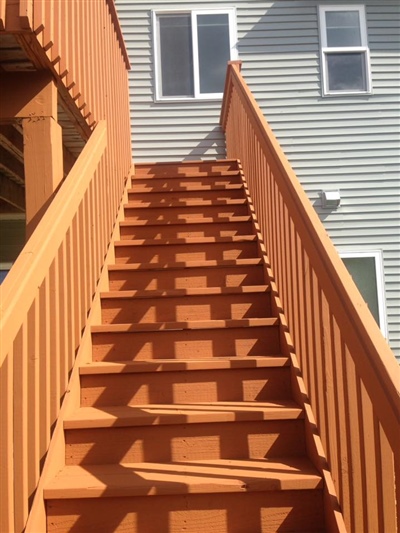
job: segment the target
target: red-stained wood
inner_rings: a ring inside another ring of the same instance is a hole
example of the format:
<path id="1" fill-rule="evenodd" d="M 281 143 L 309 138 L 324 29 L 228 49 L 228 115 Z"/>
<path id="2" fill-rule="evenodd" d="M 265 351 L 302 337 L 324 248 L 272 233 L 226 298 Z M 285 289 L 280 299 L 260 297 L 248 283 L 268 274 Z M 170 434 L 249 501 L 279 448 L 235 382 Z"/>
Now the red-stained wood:
<path id="1" fill-rule="evenodd" d="M 105 0 L 100 2 L 44 0 L 15 0 L 0 3 L 0 29 L 14 34 L 38 71 L 2 75 L 0 114 L 2 120 L 23 120 L 27 206 L 30 240 L 2 285 L 1 322 L 1 399 L 8 412 L 1 420 L 1 433 L 8 460 L 2 463 L 0 530 L 20 532 L 24 529 L 32 501 L 49 445 L 51 432 L 57 420 L 63 398 L 68 395 L 67 385 L 109 243 L 131 162 L 131 156 L 127 68 L 129 64 L 114 6 Z M 63 160 L 60 128 L 56 122 L 58 105 L 62 106 L 87 145 L 61 185 Z M 33 505 L 27 531 L 44 531 L 44 507 L 39 488 Z M 51 200 L 51 204 L 38 225 L 38 220 Z M 105 73 L 103 64 L 111 65 Z M 39 178 L 46 184 L 38 186 Z M 16 379 L 15 367 L 21 380 Z M 107 132 L 102 121 L 107 121 Z"/>
<path id="2" fill-rule="evenodd" d="M 104 484 L 108 502 L 140 493 L 142 484 L 135 486 L 148 464 L 152 478 L 148 492 L 150 499 L 166 491 L 177 496 L 190 490 L 185 508 L 191 507 L 194 493 L 222 495 L 236 488 L 224 476 L 228 464 L 231 477 L 234 467 L 243 484 L 237 494 L 237 507 L 243 507 L 243 495 L 251 491 L 257 501 L 259 491 L 270 490 L 267 501 L 275 497 L 275 488 L 286 507 L 279 516 L 285 523 L 295 514 L 304 531 L 321 530 L 323 526 L 322 509 L 317 520 L 312 520 L 304 507 L 302 517 L 296 507 L 308 498 L 310 463 L 304 458 L 306 451 L 303 411 L 292 399 L 292 371 L 282 346 L 284 317 L 276 317 L 276 287 L 271 282 L 267 256 L 249 195 L 245 191 L 245 181 L 240 176 L 243 205 L 250 215 L 242 216 L 249 231 L 236 236 L 237 216 L 219 217 L 220 203 L 209 200 L 215 192 L 206 182 L 188 188 L 195 192 L 200 186 L 203 197 L 196 207 L 200 213 L 188 223 L 174 221 L 187 209 L 183 202 L 179 206 L 159 205 L 157 209 L 157 235 L 114 241 L 116 265 L 109 265 L 110 291 L 101 293 L 102 325 L 92 326 L 92 362 L 80 368 L 81 407 L 64 419 L 67 467 L 59 477 L 48 484 L 44 492 L 47 502 L 49 531 L 55 526 L 53 508 L 65 517 L 75 515 L 78 529 L 94 527 L 95 519 L 83 522 L 81 500 L 96 499 L 96 516 L 103 513 L 105 506 L 95 484 Z M 226 259 L 222 254 L 232 246 L 252 245 L 250 257 Z M 193 166 L 194 180 L 202 173 L 202 164 L 171 166 L 178 175 L 185 174 L 187 181 L 191 179 L 187 166 Z M 92 489 L 84 489 L 80 481 L 80 465 L 94 472 L 93 482 L 86 479 Z M 157 195 L 157 187 L 142 207 L 144 222 L 154 211 L 152 194 Z M 196 514 L 196 523 L 200 529 L 212 510 L 207 506 Z M 322 504 L 321 479 L 318 474 L 313 485 L 314 497 Z M 211 234 L 191 235 L 192 228 L 208 225 L 212 227 Z M 217 176 L 219 165 L 233 169 L 233 163 L 204 164 Z M 147 227 L 142 221 L 121 223 L 121 229 Z M 260 521 L 259 531 L 275 531 L 279 526 Z M 131 462 L 133 478 L 118 476 Z M 131 249 L 123 264 L 119 264 L 121 253 Z M 277 514 L 268 502 L 265 513 Z M 299 470 L 294 479 L 290 473 L 294 465 Z M 103 477 L 101 465 L 112 470 Z M 165 500 L 165 510 L 174 503 L 170 500 Z M 232 235 L 221 236 L 221 227 Z M 131 188 L 131 204 L 137 200 Z M 220 531 L 232 531 L 233 527 L 228 525 Z M 197 483 L 196 476 L 201 470 L 201 481 Z M 140 504 L 140 515 L 147 504 Z M 272 461 L 280 457 L 279 467 Z M 177 191 L 182 186 L 176 178 Z M 179 249 L 188 255 L 181 258 Z M 139 532 L 142 526 L 131 526 Z M 127 204 L 125 214 L 132 208 Z M 257 503 L 258 513 L 263 512 Z"/>
<path id="3" fill-rule="evenodd" d="M 224 100 L 221 115 L 221 124 L 226 133 L 228 157 L 240 159 L 259 220 L 271 261 L 271 265 L 291 332 L 295 350 L 298 355 L 325 452 L 332 467 L 332 473 L 348 530 L 356 532 L 381 529 L 386 508 L 383 504 L 383 494 L 388 494 L 389 501 L 396 498 L 395 485 L 379 465 L 383 460 L 374 428 L 382 425 L 390 443 L 391 451 L 394 455 L 395 471 L 399 471 L 400 457 L 400 434 L 399 367 L 328 237 L 256 102 L 240 73 L 240 66 L 235 62 L 228 66 Z M 305 258 L 305 274 L 301 279 L 297 261 Z M 371 480 L 374 486 L 367 498 L 368 484 Z M 267 183 L 267 194 L 264 184 L 265 179 Z M 393 524 L 397 516 L 392 516 Z"/>

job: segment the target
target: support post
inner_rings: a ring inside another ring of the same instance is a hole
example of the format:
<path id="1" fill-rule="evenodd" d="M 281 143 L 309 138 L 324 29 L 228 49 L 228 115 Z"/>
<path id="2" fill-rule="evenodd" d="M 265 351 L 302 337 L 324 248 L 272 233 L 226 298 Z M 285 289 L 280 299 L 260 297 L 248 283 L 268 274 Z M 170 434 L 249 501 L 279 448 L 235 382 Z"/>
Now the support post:
<path id="1" fill-rule="evenodd" d="M 27 232 L 27 239 L 31 235 L 49 204 L 55 191 L 63 178 L 62 130 L 57 121 L 57 87 L 51 75 L 45 71 L 39 71 L 32 73 L 10 73 L 3 76 L 0 85 L 0 91 L 2 95 L 0 107 L 0 122 L 21 121 L 23 126 L 24 161 Z"/>
<path id="2" fill-rule="evenodd" d="M 31 235 L 47 208 L 55 191 L 62 180 L 63 174 L 62 134 L 60 126 L 53 117 L 37 117 L 23 120 L 24 150 L 25 178 L 27 238 Z"/>

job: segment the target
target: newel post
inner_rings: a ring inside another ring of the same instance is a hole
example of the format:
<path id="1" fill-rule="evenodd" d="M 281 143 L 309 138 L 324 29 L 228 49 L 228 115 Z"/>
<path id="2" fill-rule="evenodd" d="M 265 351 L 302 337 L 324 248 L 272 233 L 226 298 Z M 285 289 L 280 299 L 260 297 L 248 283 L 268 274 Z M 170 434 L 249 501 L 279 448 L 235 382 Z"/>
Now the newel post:
<path id="1" fill-rule="evenodd" d="M 45 71 L 3 74 L 0 84 L 0 90 L 2 103 L 0 107 L 0 122 L 21 121 L 23 126 L 25 189 L 27 233 L 27 238 L 31 235 L 47 208 L 55 191 L 63 178 L 62 130 L 57 121 L 57 87 L 51 75 Z"/>
<path id="2" fill-rule="evenodd" d="M 220 118 L 220 124 L 224 132 L 226 133 L 226 127 L 229 109 L 231 100 L 232 90 L 233 89 L 231 71 L 235 70 L 240 73 L 242 65 L 242 60 L 232 60 L 227 62 L 227 68 L 223 98 L 221 109 Z"/>

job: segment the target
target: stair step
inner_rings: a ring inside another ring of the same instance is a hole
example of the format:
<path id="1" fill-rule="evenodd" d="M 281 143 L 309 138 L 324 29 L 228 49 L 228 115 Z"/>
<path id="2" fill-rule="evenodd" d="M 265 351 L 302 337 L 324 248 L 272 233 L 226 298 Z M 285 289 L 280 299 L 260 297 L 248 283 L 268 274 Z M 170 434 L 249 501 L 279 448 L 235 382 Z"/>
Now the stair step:
<path id="1" fill-rule="evenodd" d="M 124 205 L 124 209 L 161 209 L 177 208 L 182 209 L 193 207 L 210 207 L 231 206 L 246 206 L 248 201 L 244 198 L 238 198 L 232 199 L 228 198 L 220 199 L 204 199 L 191 198 L 182 200 L 178 199 L 172 199 L 166 204 L 164 200 L 157 201 L 147 200 L 130 201 Z"/>
<path id="2" fill-rule="evenodd" d="M 233 403 L 195 405 L 143 405 L 132 407 L 81 408 L 64 422 L 67 464 L 104 464 L 134 462 L 169 462 L 214 459 L 260 459 L 278 457 L 299 457 L 305 455 L 305 442 L 302 410 L 294 402 L 278 403 L 267 404 Z"/>
<path id="3" fill-rule="evenodd" d="M 109 532 L 118 533 L 134 532 L 139 533 L 209 533 L 213 531 L 220 533 L 236 532 L 255 533 L 327 533 L 324 524 L 324 502 L 321 490 L 302 490 L 288 491 L 261 492 L 235 492 L 219 493 L 217 497 L 212 494 L 177 494 L 146 497 L 118 498 L 111 497 L 76 499 L 57 499 L 47 500 L 46 506 L 48 515 L 47 528 L 48 533 L 85 533 L 92 532 L 105 533 Z"/>
<path id="4" fill-rule="evenodd" d="M 44 499 L 99 498 L 185 494 L 197 494 L 212 493 L 273 491 L 322 489 L 322 478 L 308 460 L 301 458 L 289 458 L 280 460 L 218 460 L 192 461 L 188 463 L 129 463 L 81 466 L 77 465 L 65 466 L 44 489 Z"/>
<path id="5" fill-rule="evenodd" d="M 238 168 L 237 161 L 233 160 L 224 164 L 220 161 L 208 162 L 202 161 L 197 164 L 196 162 L 189 163 L 185 162 L 177 164 L 166 163 L 148 164 L 139 163 L 135 164 L 135 174 L 132 176 L 132 180 L 144 178 L 148 179 L 157 178 L 175 178 L 189 177 L 194 178 L 199 176 L 204 177 L 239 176 L 240 172 Z"/>
<path id="6" fill-rule="evenodd" d="M 160 190 L 144 191 L 140 192 L 134 189 L 128 192 L 128 205 L 143 204 L 150 206 L 162 206 L 191 205 L 192 202 L 229 202 L 236 199 L 244 199 L 244 190 L 242 185 L 236 185 L 229 188 L 220 187 L 211 189 L 197 188 L 174 190 Z"/>
<path id="7" fill-rule="evenodd" d="M 230 223 L 251 222 L 252 219 L 250 215 L 244 215 L 242 216 L 234 216 L 230 217 L 228 216 L 223 219 L 223 221 L 216 216 L 194 218 L 190 219 L 190 225 L 194 225 L 199 224 L 203 225 L 208 224 L 226 224 Z M 132 227 L 135 226 L 157 226 L 165 228 L 170 226 L 179 225 L 183 225 L 183 223 L 178 220 L 170 220 L 160 221 L 154 220 L 153 222 L 149 223 L 144 220 L 129 220 L 125 221 L 121 221 L 119 225 Z"/>
<path id="8" fill-rule="evenodd" d="M 244 235 L 249 235 L 253 233 L 253 226 L 249 216 L 244 217 L 229 217 L 226 222 L 216 222 L 212 219 L 194 219 L 189 222 L 168 224 L 164 223 L 146 224 L 142 221 L 121 221 L 120 228 L 121 239 L 160 239 L 171 238 L 180 239 L 190 237 L 222 237 Z"/>
<path id="9" fill-rule="evenodd" d="M 244 258 L 253 258 L 258 256 L 258 245 L 255 235 L 245 236 L 212 238 L 203 238 L 199 237 L 171 240 L 170 243 L 167 239 L 154 242 L 153 240 L 117 241 L 115 244 L 115 253 L 116 263 L 145 262 L 150 263 L 195 261 L 208 260 L 212 259 L 219 260 L 226 260 Z"/>
<path id="10" fill-rule="evenodd" d="M 165 291 L 156 290 L 134 291 L 122 291 L 105 293 L 101 294 L 102 324 L 121 323 L 137 323 L 221 319 L 236 319 L 262 317 L 270 316 L 271 310 L 269 288 L 265 286 L 253 286 L 255 287 L 223 288 L 178 289 Z"/>
<path id="11" fill-rule="evenodd" d="M 249 356 L 247 357 L 215 357 L 212 359 L 195 359 L 186 361 L 170 359 L 159 359 L 156 361 L 119 361 L 107 362 L 101 361 L 88 363 L 80 368 L 80 375 L 101 374 L 109 374 L 153 372 L 173 372 L 187 370 L 193 371 L 200 370 L 213 370 L 234 368 L 238 369 L 249 368 L 259 368 L 282 367 L 289 366 L 290 361 L 288 357 L 280 356 L 263 356 L 253 357 Z"/>
<path id="12" fill-rule="evenodd" d="M 248 206 L 244 200 L 233 200 L 229 202 L 198 203 L 198 204 L 193 203 L 187 206 L 180 205 L 176 206 L 161 206 L 157 207 L 136 206 L 129 204 L 124 205 L 124 214 L 126 220 L 143 220 L 150 223 L 166 221 L 171 222 L 175 221 L 180 222 L 189 221 L 194 218 L 213 218 L 222 222 L 227 218 L 235 216 L 244 216 L 249 215 Z"/>
<path id="13" fill-rule="evenodd" d="M 176 245 L 199 244 L 207 245 L 208 244 L 231 243 L 253 242 L 257 242 L 257 235 L 248 235 L 233 236 L 219 237 L 193 237 L 170 239 L 160 239 L 155 245 L 153 239 L 142 239 L 122 241 L 116 241 L 115 245 L 123 247 L 130 246 L 138 246 L 142 247 L 147 246 L 165 246 Z"/>
<path id="14" fill-rule="evenodd" d="M 290 367 L 280 367 L 211 369 L 213 370 L 179 370 L 166 372 L 130 373 L 119 373 L 81 374 L 81 406 L 102 406 L 133 405 L 153 403 L 159 404 L 182 403 L 197 403 L 223 401 L 246 402 L 284 400 L 291 398 Z"/>
<path id="15" fill-rule="evenodd" d="M 275 317 L 270 317 L 266 318 L 258 318 L 229 320 L 231 319 L 217 320 L 187 321 L 177 322 L 156 322 L 149 324 L 116 324 L 92 326 L 92 333 L 123 333 L 146 332 L 179 331 L 190 330 L 210 330 L 242 328 L 243 329 L 248 328 L 271 327 L 279 325 L 279 319 Z"/>
<path id="16" fill-rule="evenodd" d="M 180 178 L 186 176 L 194 177 L 201 176 L 210 177 L 217 176 L 233 176 L 240 175 L 236 160 L 219 160 L 215 161 L 184 162 L 178 163 L 137 163 L 135 166 L 135 173 L 132 178 L 145 178 L 150 179 L 153 177 L 162 177 L 171 178 L 176 177 Z"/>
<path id="17" fill-rule="evenodd" d="M 293 401 L 285 400 L 270 402 L 227 402 L 186 404 L 136 405 L 130 406 L 81 407 L 64 421 L 64 428 L 69 429 L 105 428 L 111 427 L 146 426 L 180 424 L 192 424 L 226 422 L 242 421 L 293 420 L 304 418 L 303 410 Z"/>
<path id="18" fill-rule="evenodd" d="M 258 319 L 226 320 L 150 324 L 142 324 L 134 326 L 124 325 L 117 325 L 97 326 L 92 328 L 93 361 L 102 361 L 141 360 L 148 359 L 190 359 L 237 356 L 241 357 L 250 356 L 275 355 L 280 353 L 280 329 L 277 319 Z"/>
<path id="19" fill-rule="evenodd" d="M 198 296 L 229 295 L 256 294 L 264 294 L 269 293 L 270 289 L 269 285 L 254 285 L 252 286 L 230 287 L 222 287 L 200 288 L 195 287 L 183 289 L 157 290 L 146 290 L 112 291 L 100 293 L 102 301 L 107 299 L 114 300 L 148 299 L 161 298 L 170 298 L 183 297 Z"/>
<path id="20" fill-rule="evenodd" d="M 264 270 L 261 258 L 244 259 L 219 261 L 212 260 L 206 261 L 190 261 L 177 265 L 173 263 L 167 265 L 154 263 L 139 264 L 141 263 L 109 265 L 108 270 L 111 290 L 154 289 L 164 290 L 177 288 L 204 287 L 239 287 L 245 285 L 256 285 L 264 283 Z"/>
<path id="21" fill-rule="evenodd" d="M 143 179 L 136 178 L 132 183 L 132 187 L 128 190 L 128 194 L 160 192 L 170 193 L 192 191 L 230 191 L 243 190 L 243 183 L 239 182 L 234 183 L 232 178 L 227 178 L 220 177 L 216 178 L 181 178 L 178 182 L 178 179 L 168 179 L 163 178 Z"/>

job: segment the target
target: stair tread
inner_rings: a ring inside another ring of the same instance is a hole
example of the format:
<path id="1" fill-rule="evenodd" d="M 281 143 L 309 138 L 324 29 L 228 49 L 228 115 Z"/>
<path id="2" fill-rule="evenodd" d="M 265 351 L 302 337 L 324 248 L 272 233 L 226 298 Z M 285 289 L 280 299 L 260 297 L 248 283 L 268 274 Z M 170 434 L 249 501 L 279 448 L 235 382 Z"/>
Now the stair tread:
<path id="1" fill-rule="evenodd" d="M 245 198 L 243 199 L 230 199 L 208 200 L 200 200 L 190 199 L 184 200 L 168 201 L 168 204 L 164 203 L 165 202 L 153 201 L 149 202 L 145 201 L 127 201 L 129 202 L 123 205 L 125 209 L 139 208 L 140 209 L 157 208 L 157 209 L 161 208 L 178 207 L 182 208 L 189 207 L 211 206 L 232 205 L 247 205 L 247 199 Z"/>
<path id="2" fill-rule="evenodd" d="M 211 184 L 207 185 L 187 185 L 183 186 L 181 185 L 171 188 L 162 185 L 154 188 L 149 189 L 149 187 L 144 184 L 135 184 L 132 188 L 128 189 L 128 194 L 133 194 L 137 193 L 141 194 L 145 193 L 146 194 L 158 193 L 169 194 L 175 194 L 181 192 L 201 192 L 228 191 L 235 191 L 243 189 L 244 187 L 242 183 L 237 184 L 223 184 L 215 185 Z"/>
<path id="3" fill-rule="evenodd" d="M 293 401 L 277 401 L 275 402 L 228 402 L 206 403 L 167 404 L 89 407 L 82 407 L 64 420 L 64 429 L 71 429 L 115 427 L 120 427 L 144 425 L 163 425 L 197 423 L 273 420 L 291 420 L 303 418 L 303 410 Z"/>
<path id="4" fill-rule="evenodd" d="M 193 172 L 193 171 L 185 173 L 179 174 L 162 172 L 158 173 L 151 173 L 147 174 L 143 173 L 137 173 L 132 176 L 132 183 L 137 179 L 150 179 L 148 180 L 156 179 L 160 179 L 164 177 L 171 179 L 193 178 L 206 177 L 214 178 L 215 177 L 236 177 L 240 175 L 240 170 L 223 170 L 219 172 L 217 171 L 210 172 L 204 171 Z"/>
<path id="5" fill-rule="evenodd" d="M 248 356 L 244 357 L 234 356 L 216 357 L 209 359 L 178 360 L 176 359 L 162 359 L 143 361 L 122 361 L 110 362 L 104 361 L 92 362 L 80 367 L 80 375 L 103 374 L 132 373 L 143 373 L 150 372 L 210 370 L 248 368 L 267 368 L 288 366 L 290 362 L 289 358 L 285 356 L 277 355 L 275 356 Z"/>
<path id="6" fill-rule="evenodd" d="M 215 217 L 193 217 L 189 221 L 175 220 L 177 219 L 162 221 L 156 219 L 150 222 L 146 220 L 125 220 L 120 222 L 120 226 L 125 227 L 129 227 L 144 226 L 148 227 L 159 226 L 182 226 L 206 224 L 214 225 L 218 225 L 222 223 L 232 223 L 251 222 L 251 215 L 244 215 L 242 216 L 230 216 L 224 217 L 223 221 Z"/>
<path id="7" fill-rule="evenodd" d="M 247 258 L 245 259 L 232 259 L 210 260 L 183 261 L 168 263 L 131 263 L 115 264 L 107 266 L 109 271 L 123 271 L 127 270 L 131 271 L 138 270 L 156 270 L 192 268 L 213 268 L 217 267 L 222 268 L 241 266 L 245 266 L 262 265 L 264 261 L 260 258 Z"/>
<path id="8" fill-rule="evenodd" d="M 148 246 L 160 246 L 175 245 L 198 244 L 230 243 L 257 242 L 257 235 L 242 235 L 236 236 L 214 237 L 186 237 L 182 238 L 152 239 L 128 239 L 116 241 L 114 245 L 116 247 L 141 246 L 139 247 Z"/>
<path id="9" fill-rule="evenodd" d="M 243 492 L 322 489 L 322 479 L 318 472 L 306 458 L 283 458 L 279 460 L 275 459 L 241 460 L 223 459 L 168 463 L 129 463 L 79 466 L 73 465 L 64 467 L 44 489 L 44 499 L 82 498 L 178 494 Z"/>
<path id="10" fill-rule="evenodd" d="M 134 299 L 169 298 L 191 296 L 231 295 L 268 293 L 270 290 L 270 285 L 255 285 L 251 286 L 229 287 L 215 287 L 193 288 L 172 289 L 164 290 L 122 290 L 105 292 L 101 293 L 101 299 L 113 299 L 117 300 L 128 299 Z"/>
<path id="11" fill-rule="evenodd" d="M 279 319 L 275 317 L 267 318 L 232 319 L 224 319 L 197 321 L 167 322 L 161 322 L 134 324 L 112 324 L 92 326 L 92 332 L 97 333 L 103 332 L 116 333 L 120 332 L 151 331 L 180 330 L 186 329 L 191 330 L 227 328 L 237 328 L 252 327 L 275 326 L 279 324 Z"/>

